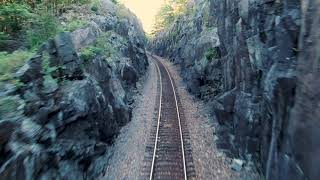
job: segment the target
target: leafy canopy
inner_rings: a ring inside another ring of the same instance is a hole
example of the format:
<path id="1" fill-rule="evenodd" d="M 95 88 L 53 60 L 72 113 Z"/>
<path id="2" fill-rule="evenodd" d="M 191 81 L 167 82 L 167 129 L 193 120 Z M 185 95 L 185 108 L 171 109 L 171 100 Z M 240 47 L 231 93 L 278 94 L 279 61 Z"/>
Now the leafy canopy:
<path id="1" fill-rule="evenodd" d="M 28 22 L 28 21 L 32 19 L 33 15 L 33 13 L 31 13 L 30 8 L 28 5 L 24 4 L 11 3 L 7 3 L 5 4 L 0 6 L 0 31 L 3 32 L 11 33 L 15 33 L 22 29 Z"/>
<path id="2" fill-rule="evenodd" d="M 160 31 L 170 26 L 174 22 L 177 17 L 186 12 L 188 0 L 169 0 L 171 1 L 167 1 L 160 9 L 157 14 L 155 18 L 155 23 L 153 28 L 152 35 L 154 35 Z"/>

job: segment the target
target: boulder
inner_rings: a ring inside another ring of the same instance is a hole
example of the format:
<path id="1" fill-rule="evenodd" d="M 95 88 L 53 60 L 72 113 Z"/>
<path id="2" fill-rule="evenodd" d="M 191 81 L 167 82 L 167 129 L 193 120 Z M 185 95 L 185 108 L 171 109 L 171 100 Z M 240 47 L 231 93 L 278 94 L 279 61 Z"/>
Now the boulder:
<path id="1" fill-rule="evenodd" d="M 89 26 L 85 28 L 78 29 L 72 32 L 71 35 L 72 42 L 74 45 L 75 50 L 78 50 L 94 42 L 101 33 L 102 32 L 100 28 L 95 22 L 91 22 Z M 102 23 L 101 21 L 100 23 Z"/>
<path id="2" fill-rule="evenodd" d="M 133 67 L 129 64 L 126 63 L 122 68 L 121 71 L 121 76 L 122 80 L 123 80 L 129 84 L 132 85 L 136 86 L 135 85 L 135 84 L 138 80 L 138 74 L 134 67 Z"/>
<path id="3" fill-rule="evenodd" d="M 42 69 L 41 63 L 42 61 L 42 56 L 40 55 L 36 55 L 29 60 L 28 60 L 26 64 L 17 71 L 15 75 L 21 82 L 26 83 L 36 80 L 42 77 L 41 71 Z"/>
<path id="4" fill-rule="evenodd" d="M 106 108 L 108 102 L 105 101 L 105 98 L 100 87 L 99 87 L 94 79 L 90 78 L 85 78 L 87 79 L 76 81 L 72 81 L 70 85 L 62 87 L 62 91 L 63 95 L 60 104 L 63 116 L 62 122 L 56 122 L 56 128 L 63 127 L 72 122 L 82 118 L 87 117 L 91 115 L 91 113 L 97 113 L 105 108 Z"/>
<path id="5" fill-rule="evenodd" d="M 231 168 L 234 170 L 239 172 L 240 171 L 241 171 L 244 164 L 244 161 L 240 159 L 233 159 L 232 161 Z"/>
<path id="6" fill-rule="evenodd" d="M 83 71 L 80 65 L 81 61 L 76 52 L 74 46 L 72 39 L 71 34 L 67 32 L 63 32 L 59 34 L 53 39 L 48 42 L 48 50 L 50 57 L 50 66 L 53 66 L 58 68 L 58 72 L 56 72 L 53 76 L 53 78 L 61 77 L 61 76 L 66 78 L 69 79 L 82 79 L 83 77 Z"/>

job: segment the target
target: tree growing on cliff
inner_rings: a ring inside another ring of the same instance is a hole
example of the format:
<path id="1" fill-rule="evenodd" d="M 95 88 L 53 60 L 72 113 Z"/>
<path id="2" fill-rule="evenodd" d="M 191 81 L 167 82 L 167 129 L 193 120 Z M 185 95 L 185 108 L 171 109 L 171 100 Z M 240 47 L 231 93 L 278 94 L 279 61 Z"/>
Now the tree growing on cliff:
<path id="1" fill-rule="evenodd" d="M 155 23 L 151 34 L 154 35 L 158 33 L 160 31 L 170 26 L 175 20 L 180 15 L 185 13 L 187 8 L 186 8 L 189 1 L 190 0 L 169 0 L 161 7 L 157 14 L 155 19 Z"/>

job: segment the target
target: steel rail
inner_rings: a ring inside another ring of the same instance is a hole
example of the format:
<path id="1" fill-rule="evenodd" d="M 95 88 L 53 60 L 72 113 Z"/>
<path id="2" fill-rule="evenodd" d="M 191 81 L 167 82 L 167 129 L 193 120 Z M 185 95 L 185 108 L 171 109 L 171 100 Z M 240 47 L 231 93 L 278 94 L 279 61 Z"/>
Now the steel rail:
<path id="1" fill-rule="evenodd" d="M 169 77 L 173 92 L 175 101 L 176 108 L 179 127 L 181 145 L 182 157 L 183 165 L 184 179 L 187 180 L 186 162 L 185 157 L 184 147 L 183 136 L 181 125 L 181 122 L 179 109 L 176 93 L 171 75 L 169 72 L 169 71 L 165 65 L 157 58 L 152 55 L 151 55 L 153 59 L 157 59 L 155 60 L 160 63 L 164 68 Z M 161 107 L 162 101 L 161 103 L 162 97 L 162 81 L 160 69 L 158 64 L 156 63 L 155 63 L 157 67 L 159 76 L 160 78 L 160 93 L 161 91 L 160 98 L 160 102 L 159 111 L 156 137 L 155 142 L 153 157 L 151 168 L 150 176 L 150 180 L 152 180 L 154 171 L 154 167 L 156 156 L 157 147 L 157 143 L 159 135 L 158 136 L 161 116 Z"/>
<path id="2" fill-rule="evenodd" d="M 157 63 L 155 61 L 155 64 L 157 68 L 158 73 L 160 81 L 160 97 L 159 108 L 158 115 L 157 126 L 155 142 L 153 156 L 150 175 L 150 180 L 152 180 L 153 176 L 154 165 L 156 156 L 156 152 L 158 139 L 159 130 L 161 114 L 162 100 L 162 79 L 160 69 Z"/>

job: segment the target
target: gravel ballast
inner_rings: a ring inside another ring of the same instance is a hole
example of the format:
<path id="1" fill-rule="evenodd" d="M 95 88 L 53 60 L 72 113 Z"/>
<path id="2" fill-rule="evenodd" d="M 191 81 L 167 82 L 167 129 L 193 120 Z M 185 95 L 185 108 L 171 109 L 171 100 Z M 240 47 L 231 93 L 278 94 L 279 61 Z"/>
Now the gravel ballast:
<path id="1" fill-rule="evenodd" d="M 256 180 L 261 179 L 252 166 L 244 167 L 242 171 L 238 172 L 231 169 L 231 165 L 232 159 L 226 156 L 222 151 L 218 149 L 215 142 L 218 138 L 215 133 L 219 126 L 217 121 L 207 112 L 205 103 L 194 97 L 188 92 L 182 78 L 179 74 L 180 72 L 179 67 L 174 65 L 170 62 L 162 59 L 162 61 L 166 66 L 170 72 L 172 77 L 176 84 L 176 90 L 179 96 L 184 112 L 185 119 L 187 123 L 192 148 L 192 152 L 193 158 L 196 174 L 196 179 L 204 179 L 227 180 Z"/>
<path id="2" fill-rule="evenodd" d="M 219 180 L 240 179 L 259 179 L 251 173 L 251 169 L 237 172 L 231 169 L 231 165 L 232 159 L 229 158 L 217 148 L 215 143 L 216 139 L 215 131 L 218 127 L 218 122 L 212 122 L 212 118 L 205 110 L 205 104 L 188 93 L 182 79 L 179 74 L 179 68 L 168 61 L 162 60 L 169 70 L 176 85 L 176 90 L 181 102 L 185 118 L 190 136 L 190 140 L 194 165 L 196 173 L 196 179 L 215 179 Z M 149 60 L 150 66 L 144 85 L 139 91 L 135 98 L 132 121 L 122 128 L 120 135 L 115 139 L 115 143 L 111 148 L 112 155 L 109 161 L 109 165 L 106 169 L 104 176 L 99 179 L 139 179 L 144 163 L 145 148 L 148 142 L 152 126 L 152 122 L 155 115 L 157 91 L 157 70 L 152 60 Z"/>
<path id="3" fill-rule="evenodd" d="M 112 180 L 117 179 L 138 179 L 140 175 L 143 164 L 144 157 L 146 144 L 151 130 L 151 125 L 154 114 L 154 109 L 156 101 L 157 93 L 157 82 L 158 80 L 156 67 L 151 60 L 148 72 L 145 78 L 144 87 L 140 87 L 139 93 L 136 95 L 135 100 L 134 107 L 132 114 L 132 120 L 124 127 L 122 129 L 119 135 L 115 140 L 115 144 L 111 148 L 112 155 L 111 156 L 108 167 L 106 167 L 105 175 L 100 179 L 108 179 Z"/>
<path id="4" fill-rule="evenodd" d="M 236 179 L 240 175 L 229 168 L 229 164 L 225 155 L 219 151 L 215 145 L 214 127 L 210 121 L 209 117 L 205 111 L 204 105 L 201 101 L 197 101 L 190 93 L 188 93 L 186 89 L 182 79 L 179 74 L 178 68 L 171 63 L 167 61 L 161 60 L 167 67 L 170 72 L 172 77 L 176 84 L 176 91 L 178 92 L 181 103 L 184 110 L 184 114 L 187 124 L 190 136 L 190 140 L 191 142 L 193 159 L 196 172 L 196 179 L 217 179 L 221 180 L 228 179 Z"/>

